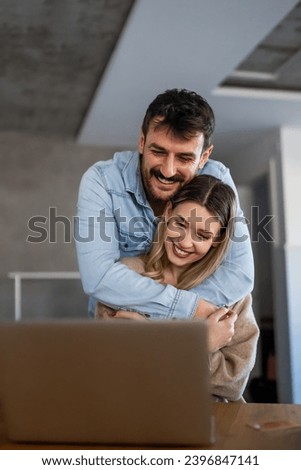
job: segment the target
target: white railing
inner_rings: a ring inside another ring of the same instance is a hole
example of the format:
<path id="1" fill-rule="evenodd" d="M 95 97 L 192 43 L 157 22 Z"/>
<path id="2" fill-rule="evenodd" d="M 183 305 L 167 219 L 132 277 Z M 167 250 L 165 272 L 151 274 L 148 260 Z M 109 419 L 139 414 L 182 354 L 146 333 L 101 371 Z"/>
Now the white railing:
<path id="1" fill-rule="evenodd" d="M 8 273 L 8 277 L 14 280 L 14 289 L 15 311 L 15 320 L 20 320 L 22 317 L 22 280 L 38 280 L 61 279 L 65 280 L 76 279 L 80 279 L 80 275 L 79 272 L 65 272 L 12 272 Z"/>

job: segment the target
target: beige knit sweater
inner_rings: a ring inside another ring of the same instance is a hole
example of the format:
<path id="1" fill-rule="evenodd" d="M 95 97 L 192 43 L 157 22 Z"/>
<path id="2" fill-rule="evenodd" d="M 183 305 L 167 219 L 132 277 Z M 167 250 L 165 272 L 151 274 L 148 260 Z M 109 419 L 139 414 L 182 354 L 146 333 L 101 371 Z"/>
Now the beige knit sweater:
<path id="1" fill-rule="evenodd" d="M 256 355 L 256 351 L 259 334 L 259 329 L 256 322 L 252 308 L 252 298 L 250 294 L 230 308 L 238 315 L 235 325 L 235 333 L 230 343 L 216 352 L 209 354 L 209 363 L 211 382 L 211 392 L 213 396 L 224 401 L 236 401 L 241 399 L 247 383 L 250 373 L 254 366 Z M 124 258 L 120 260 L 132 269 L 141 274 L 144 274 L 144 264 L 141 258 L 137 257 L 131 258 Z M 112 309 L 100 303 L 96 305 L 95 318 L 102 318 L 105 312 L 110 313 Z"/>

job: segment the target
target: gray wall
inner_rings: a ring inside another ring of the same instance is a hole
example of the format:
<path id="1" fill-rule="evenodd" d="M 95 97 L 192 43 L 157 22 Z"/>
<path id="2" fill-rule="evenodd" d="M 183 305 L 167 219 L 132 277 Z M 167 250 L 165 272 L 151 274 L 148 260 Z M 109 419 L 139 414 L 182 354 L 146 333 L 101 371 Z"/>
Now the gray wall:
<path id="1" fill-rule="evenodd" d="M 111 157 L 113 150 L 78 145 L 72 142 L 13 133 L 0 133 L 0 212 L 2 216 L 0 252 L 0 320 L 13 319 L 14 297 L 13 280 L 8 280 L 8 273 L 14 271 L 78 271 L 74 242 L 68 233 L 69 220 L 72 228 L 72 221 L 75 214 L 78 188 L 81 177 L 85 170 L 96 161 Z M 79 280 L 60 281 L 23 281 L 23 307 L 24 318 L 51 316 L 51 317 L 86 316 L 86 299 Z M 49 207 L 54 207 L 56 215 L 66 217 L 66 226 L 61 222 L 52 224 L 56 230 L 55 242 L 50 242 L 49 238 L 41 243 L 28 243 L 27 237 L 41 238 L 40 233 L 35 233 L 28 228 L 28 221 L 37 215 L 48 219 L 39 226 L 49 231 Z"/>

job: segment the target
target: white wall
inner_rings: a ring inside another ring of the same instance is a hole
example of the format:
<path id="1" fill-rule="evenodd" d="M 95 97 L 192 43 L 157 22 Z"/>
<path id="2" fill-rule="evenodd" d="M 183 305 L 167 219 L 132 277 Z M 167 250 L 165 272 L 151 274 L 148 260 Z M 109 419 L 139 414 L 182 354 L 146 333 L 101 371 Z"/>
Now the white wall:
<path id="1" fill-rule="evenodd" d="M 288 311 L 288 330 L 290 342 L 290 356 L 292 379 L 292 401 L 296 403 L 301 403 L 301 293 L 301 211 L 300 207 L 301 195 L 301 129 L 291 129 L 285 128 L 281 130 L 281 134 L 283 189 L 285 240 L 286 279 L 287 287 Z"/>
<path id="2" fill-rule="evenodd" d="M 274 216 L 273 225 L 272 261 L 269 272 L 273 282 L 273 316 L 274 320 L 277 363 L 277 378 L 278 398 L 280 402 L 301 402 L 301 387 L 297 380 L 297 376 L 301 377 L 301 362 L 299 368 L 297 362 L 301 355 L 301 341 L 299 349 L 297 337 L 301 338 L 300 310 L 297 295 L 298 289 L 296 285 L 301 277 L 297 270 L 297 256 L 301 257 L 301 249 L 296 246 L 297 242 L 301 216 L 296 218 L 297 204 L 296 192 L 300 163 L 296 164 L 298 149 L 297 140 L 300 139 L 298 148 L 301 148 L 301 138 L 296 131 L 271 129 L 272 130 L 254 138 L 253 142 L 242 148 L 231 157 L 224 161 L 230 168 L 236 183 L 252 187 L 259 178 L 266 175 L 269 182 L 270 206 L 271 212 Z M 267 294 L 265 286 L 260 283 L 254 289 L 254 310 L 258 320 L 267 313 L 263 311 L 256 311 L 259 305 L 264 305 L 260 298 L 265 301 Z M 256 256 L 257 245 L 253 243 L 255 261 L 256 279 L 261 278 L 261 271 L 266 269 L 261 258 Z"/>
<path id="3" fill-rule="evenodd" d="M 267 133 L 247 148 L 241 150 L 241 152 L 228 162 L 237 181 L 250 184 L 262 174 L 268 174 L 270 185 L 270 199 L 271 213 L 275 216 L 273 222 L 273 254 L 272 271 L 274 290 L 274 317 L 277 363 L 278 397 L 280 402 L 286 402 L 301 403 L 301 254 L 301 212 L 300 208 L 301 192 L 301 129 L 281 128 Z M 259 295 L 266 295 L 264 289 Z M 259 263 L 255 270 L 260 270 Z"/>

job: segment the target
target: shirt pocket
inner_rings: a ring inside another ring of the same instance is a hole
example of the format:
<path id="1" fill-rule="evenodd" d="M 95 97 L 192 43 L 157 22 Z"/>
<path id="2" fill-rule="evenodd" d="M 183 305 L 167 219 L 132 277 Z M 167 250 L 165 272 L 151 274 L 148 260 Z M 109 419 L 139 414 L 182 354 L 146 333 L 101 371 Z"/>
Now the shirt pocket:
<path id="1" fill-rule="evenodd" d="M 134 256 L 146 253 L 149 249 L 151 244 L 149 237 L 143 233 L 137 234 L 132 233 L 123 231 L 119 231 L 119 247 L 121 252 L 121 256 Z"/>

